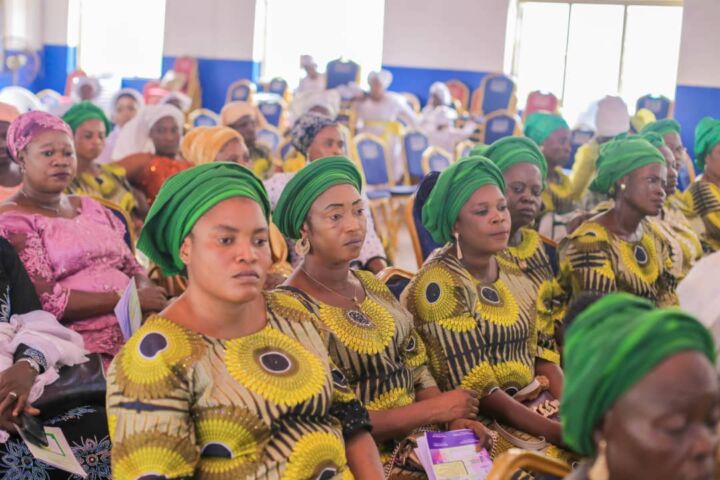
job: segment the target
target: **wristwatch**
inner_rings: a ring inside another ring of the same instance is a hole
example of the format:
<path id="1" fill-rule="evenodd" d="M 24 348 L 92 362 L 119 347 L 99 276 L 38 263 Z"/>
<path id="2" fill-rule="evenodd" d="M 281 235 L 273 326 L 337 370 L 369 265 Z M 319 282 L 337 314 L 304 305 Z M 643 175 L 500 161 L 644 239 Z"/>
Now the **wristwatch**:
<path id="1" fill-rule="evenodd" d="M 24 357 L 19 359 L 14 363 L 24 362 L 28 363 L 32 369 L 33 368 L 39 375 L 41 372 L 41 367 L 39 363 L 35 360 L 31 358 L 27 357 Z"/>

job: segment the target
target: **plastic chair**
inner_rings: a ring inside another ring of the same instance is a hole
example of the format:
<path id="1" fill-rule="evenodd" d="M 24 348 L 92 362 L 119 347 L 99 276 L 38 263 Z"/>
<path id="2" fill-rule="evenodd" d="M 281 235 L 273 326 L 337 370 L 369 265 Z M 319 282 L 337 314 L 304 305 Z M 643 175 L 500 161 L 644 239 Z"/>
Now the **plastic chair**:
<path id="1" fill-rule="evenodd" d="M 537 477 L 541 477 L 547 480 L 554 479 L 561 480 L 571 472 L 571 467 L 564 462 L 529 451 L 513 448 L 501 455 L 493 462 L 493 466 L 486 479 L 489 480 L 509 480 L 515 477 L 520 471 L 533 473 Z"/>
<path id="2" fill-rule="evenodd" d="M 420 268 L 428 256 L 436 249 L 442 246 L 434 241 L 429 233 L 422 224 L 422 209 L 440 174 L 439 172 L 430 172 L 420 183 L 416 192 L 410 202 L 406 205 L 405 212 L 405 219 L 411 238 L 418 268 Z"/>
<path id="3" fill-rule="evenodd" d="M 402 268 L 390 266 L 384 269 L 375 276 L 388 287 L 395 297 L 399 300 L 402 293 L 413 278 L 414 274 Z"/>
<path id="4" fill-rule="evenodd" d="M 423 175 L 426 175 L 432 171 L 441 172 L 451 165 L 453 161 L 453 155 L 442 148 L 431 146 L 425 150 L 422 156 L 422 165 Z"/>
<path id="5" fill-rule="evenodd" d="M 360 84 L 360 65 L 351 60 L 344 59 L 340 58 L 329 62 L 326 67 L 326 88 L 331 89 L 353 82 Z"/>
<path id="6" fill-rule="evenodd" d="M 415 113 L 420 113 L 421 109 L 419 98 L 415 94 L 408 92 L 402 92 L 401 94 L 406 100 Z"/>
<path id="7" fill-rule="evenodd" d="M 237 101 L 242 101 L 251 102 L 254 95 L 257 91 L 256 85 L 250 80 L 243 79 L 234 82 L 228 87 L 226 95 L 226 103 Z"/>
<path id="8" fill-rule="evenodd" d="M 288 100 L 289 90 L 287 81 L 284 78 L 276 77 L 271 80 L 267 85 L 266 91 L 277 95 L 286 100 Z"/>
<path id="9" fill-rule="evenodd" d="M 463 82 L 456 79 L 452 79 L 445 82 L 445 83 L 448 88 L 453 99 L 458 101 L 463 110 L 467 111 L 469 105 L 470 97 L 470 90 L 468 86 Z"/>
<path id="10" fill-rule="evenodd" d="M 202 108 L 193 111 L 189 114 L 188 119 L 190 123 L 193 127 L 206 126 L 211 126 L 209 127 L 220 125 L 220 116 L 211 110 Z"/>
<path id="11" fill-rule="evenodd" d="M 680 191 L 684 191 L 688 188 L 690 184 L 694 182 L 696 178 L 696 173 L 694 165 L 690 157 L 686 154 L 682 163 L 678 171 L 678 188 Z"/>
<path id="12" fill-rule="evenodd" d="M 128 246 L 133 254 L 135 253 L 136 234 L 132 220 L 128 213 L 118 205 L 110 201 L 100 197 L 93 196 L 92 198 L 110 211 L 125 227 L 124 241 Z"/>
<path id="13" fill-rule="evenodd" d="M 517 105 L 516 90 L 516 86 L 513 80 L 508 76 L 501 74 L 489 74 L 482 78 L 480 86 L 472 95 L 471 107 L 470 111 L 476 115 L 487 115 L 497 111 L 504 110 L 515 113 Z"/>
<path id="14" fill-rule="evenodd" d="M 402 139 L 403 152 L 406 166 L 406 174 L 405 183 L 409 185 L 418 182 L 424 175 L 422 164 L 423 154 L 429 145 L 429 141 L 426 135 L 422 132 L 413 130 L 405 133 Z"/>
<path id="15" fill-rule="evenodd" d="M 268 123 L 277 128 L 281 128 L 286 107 L 283 100 L 279 99 L 277 100 L 263 100 L 258 103 L 258 107 Z"/>
<path id="16" fill-rule="evenodd" d="M 587 143 L 594 137 L 595 133 L 592 129 L 585 129 L 579 128 L 571 131 L 571 139 L 570 137 L 571 149 L 570 158 L 568 164 L 565 168 L 570 168 L 574 162 L 575 157 L 578 149 L 583 145 Z"/>
<path id="17" fill-rule="evenodd" d="M 50 89 L 46 89 L 39 91 L 36 95 L 40 102 L 46 109 L 48 111 L 52 111 L 59 106 L 62 102 L 62 95 L 54 90 Z"/>
<path id="18" fill-rule="evenodd" d="M 460 142 L 456 145 L 455 150 L 455 156 L 456 160 L 467 157 L 469 156 L 471 151 L 474 147 L 475 143 L 469 140 L 464 141 Z"/>
<path id="19" fill-rule="evenodd" d="M 560 103 L 558 98 L 553 93 L 540 91 L 533 91 L 528 96 L 522 118 L 523 120 L 533 113 L 544 111 L 542 112 L 558 113 Z"/>
<path id="20" fill-rule="evenodd" d="M 481 143 L 490 144 L 499 139 L 510 136 L 517 136 L 522 134 L 521 120 L 518 116 L 507 110 L 496 111 L 486 116 L 483 123 L 481 138 Z"/>
<path id="21" fill-rule="evenodd" d="M 653 112 L 657 120 L 671 118 L 674 116 L 674 102 L 667 97 L 660 95 L 647 94 L 639 98 L 636 103 L 636 111 L 644 108 Z"/>
<path id="22" fill-rule="evenodd" d="M 281 133 L 274 127 L 269 125 L 265 127 L 260 129 L 256 133 L 256 142 L 265 146 L 270 149 L 273 156 L 276 156 L 276 153 L 280 145 L 282 138 Z"/>

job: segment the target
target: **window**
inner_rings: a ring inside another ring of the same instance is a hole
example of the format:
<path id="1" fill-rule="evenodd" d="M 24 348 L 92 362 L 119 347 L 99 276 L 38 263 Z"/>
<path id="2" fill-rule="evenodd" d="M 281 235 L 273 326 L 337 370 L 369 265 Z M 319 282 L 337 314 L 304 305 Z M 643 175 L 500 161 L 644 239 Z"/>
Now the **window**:
<path id="1" fill-rule="evenodd" d="M 632 113 L 637 99 L 644 94 L 660 94 L 673 98 L 675 91 L 682 19 L 682 7 L 662 5 L 632 5 L 633 1 L 600 3 L 560 1 L 548 2 L 525 0 L 518 5 L 518 22 L 515 42 L 512 73 L 518 81 L 518 95 L 521 103 L 533 89 L 550 91 L 562 99 L 564 117 L 574 125 L 593 102 L 608 94 L 622 96 Z"/>
<path id="2" fill-rule="evenodd" d="M 122 77 L 160 78 L 161 74 L 166 0 L 124 0 L 120 2 L 110 2 L 91 0 L 81 0 L 80 9 L 79 66 L 90 75 L 112 79 L 118 86 Z"/>
<path id="3" fill-rule="evenodd" d="M 263 78 L 268 80 L 274 77 L 286 78 L 292 89 L 297 85 L 303 74 L 299 64 L 299 59 L 302 54 L 308 54 L 313 56 L 322 72 L 328 62 L 343 56 L 360 64 L 362 73 L 362 83 L 366 82 L 367 72 L 380 68 L 382 60 L 384 9 L 385 0 L 366 0 L 361 2 L 354 0 L 267 0 L 267 12 L 265 28 L 265 52 L 262 66 Z"/>

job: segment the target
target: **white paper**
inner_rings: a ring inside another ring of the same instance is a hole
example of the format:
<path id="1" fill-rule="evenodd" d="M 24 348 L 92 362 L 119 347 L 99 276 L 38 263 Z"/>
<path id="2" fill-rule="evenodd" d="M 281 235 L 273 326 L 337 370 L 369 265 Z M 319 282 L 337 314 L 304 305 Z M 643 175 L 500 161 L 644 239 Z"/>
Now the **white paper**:
<path id="1" fill-rule="evenodd" d="M 37 459 L 55 467 L 86 479 L 87 475 L 73 453 L 61 429 L 54 427 L 46 427 L 44 428 L 48 442 L 48 447 L 42 447 L 34 444 L 26 439 L 18 428 L 18 432 L 25 442 L 33 456 Z"/>
<path id="2" fill-rule="evenodd" d="M 124 337 L 126 341 L 131 337 L 133 333 L 139 329 L 142 323 L 142 314 L 135 280 L 134 278 L 129 281 L 128 285 L 123 293 L 114 310 L 115 314 Z"/>

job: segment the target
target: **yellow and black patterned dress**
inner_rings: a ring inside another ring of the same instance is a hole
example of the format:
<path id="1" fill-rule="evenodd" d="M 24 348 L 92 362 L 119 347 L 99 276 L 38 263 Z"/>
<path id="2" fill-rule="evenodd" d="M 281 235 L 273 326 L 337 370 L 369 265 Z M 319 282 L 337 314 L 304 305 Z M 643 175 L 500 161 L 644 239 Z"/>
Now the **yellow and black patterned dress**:
<path id="1" fill-rule="evenodd" d="M 481 398 L 500 388 L 512 396 L 535 381 L 535 358 L 547 358 L 547 349 L 538 342 L 536 287 L 530 278 L 505 261 L 499 261 L 499 278 L 490 285 L 480 284 L 449 251 L 455 246 L 447 245 L 428 259 L 403 294 L 402 299 L 415 320 L 415 324 L 425 344 L 432 373 L 443 391 L 461 388 L 476 391 Z M 513 446 L 500 435 L 493 452 L 496 456 Z M 567 453 L 552 445 L 548 445 L 544 452 L 551 457 L 569 458 Z M 528 443 L 536 443 L 537 439 L 525 433 L 505 426 L 505 431 L 512 431 L 515 436 Z M 482 421 L 492 428 L 496 427 L 488 417 Z"/>
<path id="2" fill-rule="evenodd" d="M 695 181 L 690 186 L 683 194 L 682 199 L 686 207 L 685 213 L 693 229 L 699 236 L 703 244 L 704 249 L 708 252 L 712 252 L 720 250 L 720 188 L 714 184 L 702 181 Z"/>
<path id="3" fill-rule="evenodd" d="M 536 304 L 537 313 L 536 320 L 538 333 L 539 357 L 556 364 L 560 364 L 560 357 L 555 337 L 556 327 L 561 323 L 565 313 L 567 301 L 567 294 L 561 286 L 554 273 L 552 265 L 544 246 L 544 240 L 538 232 L 530 228 L 521 228 L 521 242 L 516 246 L 510 246 L 497 256 L 498 261 L 508 270 L 513 270 L 528 277 L 533 285 L 532 297 L 537 299 Z"/>
<path id="4" fill-rule="evenodd" d="M 667 239 L 656 230 L 648 219 L 644 219 L 641 223 L 643 234 L 638 242 L 628 242 L 616 236 L 595 221 L 587 221 L 560 244 L 561 277 L 564 286 L 575 297 L 584 292 L 608 293 L 618 291 L 627 292 L 653 301 L 659 306 L 677 305 L 678 301 L 675 291 L 678 281 L 674 267 L 676 257 Z"/>
<path id="5" fill-rule="evenodd" d="M 547 185 L 541 196 L 542 202 L 542 214 L 553 212 L 559 215 L 567 214 L 576 210 L 580 205 L 573 196 L 572 184 L 569 177 L 563 171 L 561 167 L 554 170 L 560 180 L 548 178 Z"/>
<path id="6" fill-rule="evenodd" d="M 343 309 L 323 303 L 292 287 L 282 287 L 275 291 L 273 309 L 287 318 L 304 319 L 313 319 L 322 333 L 333 363 L 343 372 L 358 398 L 369 411 L 381 411 L 405 406 L 414 403 L 417 391 L 437 385 L 426 364 L 427 358 L 424 345 L 413 327 L 412 318 L 387 287 L 370 272 L 353 271 L 364 287 L 365 298 L 358 309 Z M 387 462 L 395 447 L 394 441 L 379 446 L 382 460 Z"/>
<path id="7" fill-rule="evenodd" d="M 72 194 L 98 197 L 114 203 L 130 214 L 137 206 L 131 187 L 126 177 L 125 169 L 115 164 L 104 164 L 99 166 L 101 171 L 98 175 L 88 172 L 81 173 L 77 175 L 67 189 L 67 193 Z"/>
<path id="8" fill-rule="evenodd" d="M 353 478 L 346 461 L 344 438 L 370 426 L 367 412 L 356 399 L 344 376 L 329 360 L 320 335 L 311 322 L 284 318 L 268 306 L 268 324 L 257 333 L 230 340 L 222 340 L 197 334 L 163 317 L 152 317 L 132 337 L 113 361 L 108 374 L 108 419 L 113 450 L 113 475 L 116 480 L 141 478 L 264 479 Z M 274 303 L 269 293 L 268 304 Z"/>
<path id="9" fill-rule="evenodd" d="M 682 280 L 694 265 L 703 255 L 703 249 L 700 239 L 689 223 L 682 209 L 684 205 L 676 194 L 667 199 L 660 215 L 652 219 L 651 223 L 656 230 L 668 240 L 674 255 L 673 262 L 673 272 L 678 280 Z"/>

